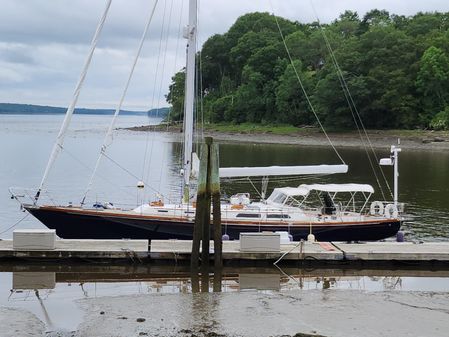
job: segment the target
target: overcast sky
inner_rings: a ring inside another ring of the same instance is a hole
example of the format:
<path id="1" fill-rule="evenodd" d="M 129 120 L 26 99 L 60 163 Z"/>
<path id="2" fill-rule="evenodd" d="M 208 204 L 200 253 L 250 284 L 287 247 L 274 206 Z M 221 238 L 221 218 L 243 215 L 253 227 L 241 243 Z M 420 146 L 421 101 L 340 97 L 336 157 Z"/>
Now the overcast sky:
<path id="1" fill-rule="evenodd" d="M 90 42 L 107 0 L 0 0 L 0 102 L 8 102 L 63 106 L 68 105 L 88 51 Z M 113 0 L 111 8 L 78 103 L 79 107 L 102 107 L 113 108 L 120 97 L 146 21 L 155 0 Z M 171 76 L 185 64 L 185 40 L 178 38 L 180 29 L 187 21 L 188 0 L 159 0 L 155 16 L 139 63 L 124 105 L 127 109 L 146 109 L 166 105 L 164 96 L 167 92 Z M 331 22 L 347 9 L 357 11 L 361 17 L 372 8 L 385 9 L 392 13 L 404 15 L 412 15 L 420 11 L 449 11 L 449 0 L 312 0 L 320 21 Z M 249 12 L 260 11 L 272 12 L 269 0 L 200 0 L 199 5 L 199 44 L 215 33 L 224 33 L 239 16 Z M 313 22 L 316 18 L 310 0 L 271 0 L 276 15 L 303 22 Z"/>

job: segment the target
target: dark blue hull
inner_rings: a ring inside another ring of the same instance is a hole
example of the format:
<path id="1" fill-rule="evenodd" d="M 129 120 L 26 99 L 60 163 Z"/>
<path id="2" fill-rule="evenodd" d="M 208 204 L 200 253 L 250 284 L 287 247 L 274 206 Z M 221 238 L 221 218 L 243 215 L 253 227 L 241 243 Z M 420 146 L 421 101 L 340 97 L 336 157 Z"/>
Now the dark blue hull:
<path id="1" fill-rule="evenodd" d="M 192 239 L 193 229 L 193 221 L 188 219 L 174 220 L 165 220 L 161 218 L 142 217 L 137 215 L 131 215 L 111 213 L 104 211 L 89 211 L 73 208 L 44 207 L 24 206 L 27 210 L 49 228 L 54 229 L 59 237 L 67 239 L 121 239 L 125 238 L 134 239 Z M 389 220 L 355 223 L 348 223 L 328 224 L 324 223 L 316 224 L 312 227 L 312 232 L 318 241 L 371 241 L 384 239 L 395 235 L 400 229 L 400 220 Z M 229 235 L 230 239 L 239 239 L 239 234 L 243 232 L 274 231 L 288 231 L 293 237 L 294 241 L 305 239 L 310 232 L 309 224 L 300 225 L 274 224 L 265 224 L 261 225 L 245 223 L 222 224 L 222 233 Z"/>

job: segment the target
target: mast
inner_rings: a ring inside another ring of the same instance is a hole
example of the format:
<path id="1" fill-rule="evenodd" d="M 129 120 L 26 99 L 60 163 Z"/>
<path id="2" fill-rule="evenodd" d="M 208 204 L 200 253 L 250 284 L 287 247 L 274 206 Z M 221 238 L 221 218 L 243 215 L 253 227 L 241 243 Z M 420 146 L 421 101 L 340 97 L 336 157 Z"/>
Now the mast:
<path id="1" fill-rule="evenodd" d="M 189 0 L 189 21 L 188 26 L 184 28 L 184 38 L 188 39 L 187 46 L 186 77 L 185 84 L 185 94 L 184 117 L 184 154 L 183 163 L 184 185 L 184 201 L 188 202 L 191 170 L 193 143 L 193 120 L 195 91 L 195 65 L 196 47 L 197 25 L 197 0 Z"/>

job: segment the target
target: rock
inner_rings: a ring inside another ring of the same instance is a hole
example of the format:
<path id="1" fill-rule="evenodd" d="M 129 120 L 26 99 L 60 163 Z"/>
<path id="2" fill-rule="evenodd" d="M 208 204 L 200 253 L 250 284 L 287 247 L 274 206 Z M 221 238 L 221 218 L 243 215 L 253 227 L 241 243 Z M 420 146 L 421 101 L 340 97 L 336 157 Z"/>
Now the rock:
<path id="1" fill-rule="evenodd" d="M 439 137 L 435 137 L 433 140 L 433 142 L 444 142 L 447 141 L 443 138 Z"/>

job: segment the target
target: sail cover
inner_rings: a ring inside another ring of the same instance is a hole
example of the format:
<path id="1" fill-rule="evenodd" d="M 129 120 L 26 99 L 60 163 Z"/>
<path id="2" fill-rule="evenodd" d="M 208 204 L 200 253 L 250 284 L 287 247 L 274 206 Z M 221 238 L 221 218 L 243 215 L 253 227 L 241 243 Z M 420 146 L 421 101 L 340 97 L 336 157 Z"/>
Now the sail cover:
<path id="1" fill-rule="evenodd" d="M 312 190 L 327 192 L 338 192 L 359 192 L 374 193 L 374 190 L 372 186 L 367 184 L 357 184 L 350 183 L 346 184 L 301 184 L 298 188 L 307 190 L 311 191 Z"/>
<path id="2" fill-rule="evenodd" d="M 326 174 L 345 173 L 349 170 L 347 165 L 308 165 L 306 166 L 280 166 L 258 167 L 239 167 L 219 168 L 219 176 L 223 178 L 238 177 L 245 177 L 268 176 L 298 175 L 311 175 Z"/>

